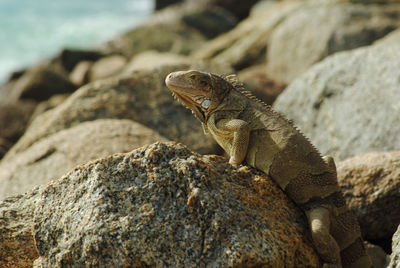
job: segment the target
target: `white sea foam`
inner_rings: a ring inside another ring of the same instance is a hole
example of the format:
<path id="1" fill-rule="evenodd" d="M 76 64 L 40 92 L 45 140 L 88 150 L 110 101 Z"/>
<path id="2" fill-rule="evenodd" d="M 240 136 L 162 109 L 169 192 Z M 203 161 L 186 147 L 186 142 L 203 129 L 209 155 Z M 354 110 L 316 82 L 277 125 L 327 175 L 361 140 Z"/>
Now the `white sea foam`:
<path id="1" fill-rule="evenodd" d="M 63 47 L 88 48 L 96 46 L 110 39 L 117 34 L 134 26 L 145 20 L 153 10 L 153 0 L 99 0 L 93 1 L 71 0 L 0 0 L 0 82 L 5 80 L 10 72 L 33 64 L 44 58 L 51 57 Z"/>

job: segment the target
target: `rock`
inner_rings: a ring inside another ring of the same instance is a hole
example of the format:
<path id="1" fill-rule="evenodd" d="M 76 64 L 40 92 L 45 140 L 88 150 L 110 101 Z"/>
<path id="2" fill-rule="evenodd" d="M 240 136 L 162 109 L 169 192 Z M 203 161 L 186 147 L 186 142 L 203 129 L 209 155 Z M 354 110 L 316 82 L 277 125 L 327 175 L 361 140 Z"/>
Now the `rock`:
<path id="1" fill-rule="evenodd" d="M 105 53 L 113 53 L 122 54 L 129 58 L 139 53 L 149 50 L 154 50 L 160 52 L 169 52 L 179 54 L 187 55 L 191 52 L 201 47 L 206 40 L 232 28 L 237 23 L 229 12 L 213 7 L 205 6 L 200 2 L 194 1 L 190 1 L 181 5 L 172 6 L 155 13 L 146 24 L 137 27 L 125 33 L 104 45 L 102 49 Z"/>
<path id="2" fill-rule="evenodd" d="M 374 45 L 382 45 L 384 46 L 393 44 L 394 45 L 400 45 L 400 28 L 394 31 L 393 31 L 387 35 L 383 38 L 379 39 L 375 42 L 374 41 Z"/>
<path id="3" fill-rule="evenodd" d="M 1 137 L 0 138 L 0 161 L 3 157 L 12 146 L 13 144 L 9 141 L 8 140 Z"/>
<path id="4" fill-rule="evenodd" d="M 30 120 L 29 124 L 39 115 L 51 109 L 52 109 L 61 103 L 65 100 L 71 95 L 69 94 L 56 94 L 58 95 L 54 95 L 47 100 L 39 103 L 34 110 L 31 117 L 30 116 Z"/>
<path id="5" fill-rule="evenodd" d="M 39 194 L 37 188 L 24 195 L 14 196 L 1 201 L 0 202 L 0 267 L 8 268 L 9 267 L 32 267 L 34 260 L 39 257 L 39 256 L 32 233 L 35 201 Z"/>
<path id="6" fill-rule="evenodd" d="M 400 26 L 400 5 L 359 5 L 340 2 L 329 2 L 325 4 L 320 1 L 316 1 L 312 4 L 305 4 L 293 14 L 292 14 L 277 27 L 271 36 L 267 54 L 268 74 L 275 80 L 288 83 L 310 68 L 313 64 L 321 60 L 327 56 L 339 51 L 348 50 L 363 46 L 369 45 L 378 39 Z"/>
<path id="7" fill-rule="evenodd" d="M 241 71 L 237 74 L 240 81 L 244 82 L 246 85 L 250 87 L 253 94 L 266 103 L 270 105 L 274 102 L 277 97 L 284 89 L 286 85 L 276 82 L 271 79 L 266 75 L 265 67 L 264 63 L 259 65 L 256 65 L 245 69 Z"/>
<path id="8" fill-rule="evenodd" d="M 105 118 L 129 119 L 143 124 L 155 130 L 168 139 L 182 142 L 188 145 L 193 149 L 201 153 L 217 153 L 222 152 L 211 137 L 204 135 L 201 125 L 187 109 L 174 100 L 170 92 L 166 87 L 164 81 L 168 73 L 179 70 L 196 69 L 218 73 L 226 73 L 230 70 L 220 65 L 200 63 L 196 64 L 184 64 L 160 66 L 155 69 L 138 71 L 131 74 L 91 83 L 79 89 L 62 103 L 53 109 L 42 114 L 35 118 L 26 132 L 4 158 L 25 150 L 39 140 L 59 131 L 76 125 L 82 122 Z"/>
<path id="9" fill-rule="evenodd" d="M 362 232 L 363 238 L 369 241 L 379 241 L 374 243 L 380 245 L 389 250 L 391 239 L 400 221 L 400 208 L 399 204 L 400 196 L 400 151 L 393 152 L 369 153 L 354 157 L 341 162 L 337 163 L 338 179 L 339 184 L 342 189 L 347 205 L 355 214 L 358 218 Z"/>
<path id="10" fill-rule="evenodd" d="M 111 154 L 118 153 L 127 152 L 139 147 L 145 145 L 158 141 L 164 141 L 168 140 L 157 133 L 138 123 L 128 120 L 104 119 L 100 119 L 94 121 L 81 123 L 73 127 L 60 131 L 40 140 L 26 150 L 8 158 L 4 158 L 0 165 L 0 200 L 11 195 L 23 193 L 38 185 L 46 184 L 52 180 L 58 178 L 79 164 L 82 164 L 94 159 L 107 156 Z"/>
<path id="11" fill-rule="evenodd" d="M 69 78 L 72 83 L 77 86 L 81 86 L 85 84 L 89 81 L 89 72 L 93 64 L 93 62 L 89 61 L 82 61 L 77 64 L 69 75 Z"/>
<path id="12" fill-rule="evenodd" d="M 208 5 L 213 5 L 221 7 L 229 11 L 235 15 L 239 20 L 243 19 L 248 16 L 251 9 L 253 5 L 257 3 L 260 0 L 249 0 L 245 1 L 241 0 L 205 0 L 204 2 Z"/>
<path id="13" fill-rule="evenodd" d="M 373 266 L 371 267 L 378 268 L 386 268 L 390 260 L 389 256 L 387 255 L 386 254 L 384 250 L 380 247 L 369 243 L 368 242 L 364 242 L 366 251 L 369 256 L 370 256 L 372 263 Z"/>
<path id="14" fill-rule="evenodd" d="M 89 80 L 92 81 L 103 79 L 110 77 L 119 73 L 120 73 L 125 66 L 128 60 L 124 57 L 119 55 L 113 55 L 111 56 L 105 57 L 95 62 L 91 67 L 89 73 Z"/>
<path id="15" fill-rule="evenodd" d="M 67 72 L 71 72 L 80 62 L 84 61 L 88 61 L 92 62 L 96 61 L 105 56 L 104 54 L 99 51 L 88 50 L 70 49 L 63 49 L 59 55 L 54 60 L 54 61 L 59 63 Z"/>
<path id="16" fill-rule="evenodd" d="M 315 65 L 307 72 L 290 84 L 274 103 L 275 109 L 287 115 L 310 139 L 324 155 L 329 154 L 335 157 L 336 161 L 342 160 L 352 156 L 368 152 L 398 150 L 400 146 L 400 127 L 399 120 L 400 104 L 399 100 L 400 74 L 400 46 L 370 46 L 336 54 Z"/>
<path id="17" fill-rule="evenodd" d="M 192 53 L 195 58 L 200 59 L 214 59 L 215 61 L 228 63 L 236 69 L 242 69 L 255 64 L 265 61 L 266 49 L 268 41 L 273 30 L 282 20 L 300 6 L 302 3 L 294 2 L 278 2 L 262 8 L 253 13 L 246 19 L 242 21 L 239 25 L 229 32 L 222 35 L 206 43 L 200 48 Z"/>
<path id="18" fill-rule="evenodd" d="M 112 52 L 120 53 L 129 58 L 139 53 L 149 50 L 155 50 L 161 52 L 169 52 L 181 54 L 187 54 L 201 46 L 204 43 L 205 39 L 198 31 L 191 29 L 181 22 L 174 22 L 164 23 L 160 22 L 160 23 L 141 25 L 112 40 L 105 45 L 104 51 L 111 53 Z"/>
<path id="19" fill-rule="evenodd" d="M 16 101 L 20 99 L 32 99 L 36 101 L 42 101 L 47 99 L 56 94 L 60 94 L 69 93 L 73 92 L 76 88 L 68 79 L 66 76 L 55 70 L 50 67 L 50 65 L 40 65 L 32 68 L 25 73 L 16 81 L 9 94 L 8 99 L 11 101 Z"/>
<path id="20" fill-rule="evenodd" d="M 33 111 L 37 104 L 33 101 L 28 101 L 19 101 L 15 103 L 6 104 L 0 105 L 0 137 L 14 144 L 22 135 L 27 127 L 29 121 Z"/>
<path id="21" fill-rule="evenodd" d="M 393 237 L 392 250 L 391 259 L 388 268 L 399 268 L 400 266 L 400 225 L 399 225 Z"/>
<path id="22" fill-rule="evenodd" d="M 163 53 L 156 51 L 147 51 L 140 53 L 133 57 L 128 63 L 124 69 L 123 74 L 130 74 L 135 71 L 142 70 L 151 70 L 163 65 L 191 64 L 194 61 L 185 56 L 177 54 L 171 53 Z"/>
<path id="23" fill-rule="evenodd" d="M 230 13 L 223 9 L 214 7 L 209 7 L 202 9 L 193 11 L 183 15 L 182 20 L 185 24 L 197 30 L 204 36 L 208 39 L 214 38 L 222 33 L 226 32 L 230 30 L 236 26 L 237 22 L 236 18 Z"/>
<path id="24" fill-rule="evenodd" d="M 33 220 L 32 236 L 25 242 L 26 246 L 36 245 L 39 255 L 33 267 L 84 266 L 109 267 L 127 266 L 132 267 L 258 267 L 318 267 L 319 261 L 307 235 L 308 229 L 305 216 L 265 174 L 247 168 L 237 169 L 232 167 L 220 156 L 202 156 L 191 152 L 183 145 L 171 143 L 157 143 L 128 153 L 114 155 L 79 166 L 61 178 L 13 200 L 0 203 L 0 207 L 19 206 L 12 203 L 29 197 L 32 203 L 24 206 L 23 223 L 18 227 L 26 231 Z M 19 224 L 18 218 L 10 220 L 10 209 L 6 209 L 2 229 L 10 229 L 9 222 Z M 15 256 L 14 263 L 27 256 Z M 25 245 L 18 240 L 14 243 L 20 246 Z M 23 213 L 18 210 L 12 213 Z"/>

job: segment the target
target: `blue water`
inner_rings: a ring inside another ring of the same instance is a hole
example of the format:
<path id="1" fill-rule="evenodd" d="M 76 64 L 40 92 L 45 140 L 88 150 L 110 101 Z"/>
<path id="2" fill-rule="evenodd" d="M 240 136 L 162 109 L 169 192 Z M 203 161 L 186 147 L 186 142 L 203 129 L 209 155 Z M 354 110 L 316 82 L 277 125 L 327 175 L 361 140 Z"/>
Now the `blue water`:
<path id="1" fill-rule="evenodd" d="M 87 48 L 94 47 L 122 32 L 145 20 L 151 14 L 153 7 L 153 0 L 0 0 L 0 82 L 4 81 L 10 72 L 34 64 L 40 60 L 54 56 L 62 47 L 77 48 Z"/>

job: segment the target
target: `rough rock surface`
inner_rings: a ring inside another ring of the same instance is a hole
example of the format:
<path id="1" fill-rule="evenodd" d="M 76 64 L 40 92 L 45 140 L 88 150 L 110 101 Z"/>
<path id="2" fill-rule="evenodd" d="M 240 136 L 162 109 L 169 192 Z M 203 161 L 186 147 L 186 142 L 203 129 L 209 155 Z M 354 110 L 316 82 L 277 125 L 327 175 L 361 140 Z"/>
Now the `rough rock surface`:
<path id="1" fill-rule="evenodd" d="M 364 239 L 372 241 L 386 241 L 390 244 L 391 238 L 400 222 L 400 151 L 391 152 L 369 153 L 354 157 L 338 163 L 337 162 L 338 180 L 350 209 L 357 215 Z"/>
<path id="2" fill-rule="evenodd" d="M 337 53 L 312 67 L 309 71 L 291 83 L 274 103 L 275 109 L 287 115 L 310 139 L 323 154 L 330 154 L 338 161 L 352 156 L 374 151 L 385 151 L 398 150 L 400 146 L 400 126 L 399 122 L 400 104 L 399 100 L 400 76 L 400 46 L 371 46 L 350 51 Z"/>
<path id="3" fill-rule="evenodd" d="M 395 233 L 392 240 L 392 251 L 390 263 L 388 267 L 389 268 L 399 268 L 400 266 L 400 225 L 399 225 L 396 232 Z"/>
<path id="4" fill-rule="evenodd" d="M 246 168 L 238 170 L 229 165 L 224 158 L 213 156 L 202 156 L 192 153 L 185 147 L 179 144 L 163 144 L 157 143 L 145 148 L 141 148 L 129 153 L 110 156 L 78 167 L 62 178 L 41 189 L 36 203 L 33 233 L 40 256 L 35 262 L 35 267 L 81 266 L 114 267 L 122 266 L 137 267 L 261 267 L 317 267 L 319 261 L 307 237 L 307 225 L 303 215 L 271 180 L 264 175 Z"/>
<path id="5" fill-rule="evenodd" d="M 14 196 L 1 201 L 0 202 L 0 267 L 5 268 L 19 268 L 32 267 L 34 260 L 40 256 L 34 243 L 34 239 L 32 234 L 34 206 L 35 200 L 38 196 L 38 189 L 35 189 L 24 195 Z"/>
<path id="6" fill-rule="evenodd" d="M 260 62 L 264 62 L 267 44 L 271 34 L 277 25 L 287 16 L 299 7 L 301 3 L 292 2 L 279 2 L 262 8 L 253 13 L 239 24 L 232 30 L 204 44 L 203 46 L 192 53 L 195 58 L 202 59 L 208 59 L 212 58 L 216 61 L 227 63 L 231 65 L 236 69 L 241 69 Z"/>
<path id="7" fill-rule="evenodd" d="M 326 3 L 321 3 L 322 1 L 316 1 L 312 4 L 305 4 L 295 13 L 290 16 L 278 26 L 271 36 L 267 54 L 268 74 L 275 80 L 288 83 L 310 68 L 313 64 L 321 60 L 325 57 L 339 51 L 347 50 L 371 44 L 375 41 L 398 27 L 400 23 L 400 5 L 358 5 L 333 1 Z"/>
<path id="8" fill-rule="evenodd" d="M 56 94 L 60 94 L 69 93 L 73 92 L 76 88 L 69 80 L 67 76 L 56 70 L 52 69 L 51 65 L 40 65 L 33 68 L 24 73 L 15 83 L 11 89 L 8 98 L 11 101 L 16 101 L 20 99 L 32 99 L 38 101 L 42 101 L 47 99 Z"/>
<path id="9" fill-rule="evenodd" d="M 82 122 L 105 118 L 131 119 L 155 130 L 168 139 L 182 142 L 200 153 L 217 153 L 221 151 L 211 137 L 204 135 L 201 126 L 188 110 L 174 100 L 170 92 L 166 87 L 164 81 L 167 74 L 174 71 L 188 69 L 199 69 L 219 73 L 225 73 L 220 65 L 204 64 L 179 64 L 175 65 L 161 66 L 156 69 L 135 72 L 126 76 L 116 77 L 91 83 L 79 89 L 66 100 L 55 108 L 36 117 L 22 137 L 9 152 L 4 159 L 16 153 L 24 150 L 39 140 L 63 129 L 74 126 Z"/>
<path id="10" fill-rule="evenodd" d="M 46 184 L 52 180 L 58 178 L 79 164 L 85 163 L 91 160 L 117 153 L 127 152 L 139 147 L 158 141 L 168 141 L 164 137 L 142 125 L 129 120 L 105 119 L 94 120 L 96 121 L 85 122 L 53 134 L 37 142 L 26 150 L 5 159 L 0 163 L 0 200 L 8 196 L 23 193 L 38 185 Z"/>

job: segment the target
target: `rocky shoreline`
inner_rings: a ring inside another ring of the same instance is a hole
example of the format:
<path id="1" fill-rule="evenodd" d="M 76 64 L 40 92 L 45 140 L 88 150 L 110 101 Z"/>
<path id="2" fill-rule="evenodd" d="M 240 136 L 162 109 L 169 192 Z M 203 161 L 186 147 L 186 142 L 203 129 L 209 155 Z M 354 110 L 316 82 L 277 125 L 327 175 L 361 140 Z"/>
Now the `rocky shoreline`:
<path id="1" fill-rule="evenodd" d="M 165 76 L 174 70 L 195 69 L 222 74 L 235 73 L 254 94 L 294 121 L 322 153 L 334 156 L 338 167 L 338 178 L 348 204 L 360 221 L 363 234 L 376 267 L 397 267 L 400 263 L 399 247 L 400 201 L 400 5 L 394 1 L 265 1 L 189 0 L 157 11 L 147 22 L 92 50 L 63 50 L 54 58 L 13 74 L 0 88 L 0 201 L 0 259 L 0 267 L 107 266 L 205 267 L 214 266 L 319 267 L 318 258 L 304 229 L 307 225 L 301 213 L 269 178 L 251 169 L 238 171 L 225 163 L 222 151 L 211 137 L 204 135 L 200 125 L 190 112 L 174 101 L 164 82 Z"/>

